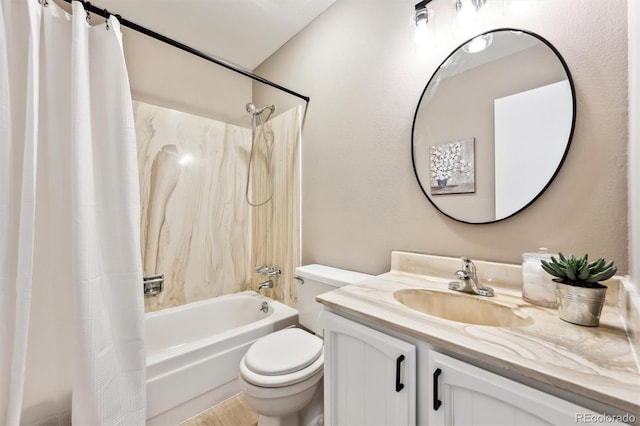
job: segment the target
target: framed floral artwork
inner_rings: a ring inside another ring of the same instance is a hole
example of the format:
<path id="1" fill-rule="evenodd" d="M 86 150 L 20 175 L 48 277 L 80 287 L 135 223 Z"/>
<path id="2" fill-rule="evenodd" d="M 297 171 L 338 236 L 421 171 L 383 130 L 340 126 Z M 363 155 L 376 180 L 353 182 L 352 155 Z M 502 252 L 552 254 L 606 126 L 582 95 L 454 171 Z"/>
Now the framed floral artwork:
<path id="1" fill-rule="evenodd" d="M 441 144 L 432 145 L 429 150 L 430 160 L 430 169 L 431 177 L 430 186 L 431 194 L 436 195 L 467 193 L 475 193 L 475 185 L 474 150 L 475 139 L 471 137 L 463 140 Z"/>

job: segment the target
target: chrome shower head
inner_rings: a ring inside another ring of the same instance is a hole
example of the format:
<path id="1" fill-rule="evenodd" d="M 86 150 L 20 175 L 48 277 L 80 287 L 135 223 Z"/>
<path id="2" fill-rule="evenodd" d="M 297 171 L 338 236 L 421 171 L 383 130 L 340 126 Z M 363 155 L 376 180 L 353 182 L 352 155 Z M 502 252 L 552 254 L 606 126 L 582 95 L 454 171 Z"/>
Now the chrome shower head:
<path id="1" fill-rule="evenodd" d="M 258 115 L 262 114 L 266 109 L 270 109 L 272 114 L 275 110 L 275 105 L 265 106 L 261 108 L 256 108 L 254 104 L 253 103 L 249 103 L 247 104 L 246 105 L 246 111 L 251 115 Z"/>

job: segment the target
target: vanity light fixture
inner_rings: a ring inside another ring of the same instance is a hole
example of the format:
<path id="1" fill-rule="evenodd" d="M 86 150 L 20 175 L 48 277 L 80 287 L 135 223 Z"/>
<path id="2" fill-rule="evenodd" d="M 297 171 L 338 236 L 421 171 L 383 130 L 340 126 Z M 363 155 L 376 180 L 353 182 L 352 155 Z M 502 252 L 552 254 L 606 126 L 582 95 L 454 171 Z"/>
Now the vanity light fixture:
<path id="1" fill-rule="evenodd" d="M 426 6 L 433 0 L 423 0 L 415 5 L 415 17 L 414 15 L 415 24 L 418 29 L 427 26 L 429 19 L 433 12 Z"/>
<path id="2" fill-rule="evenodd" d="M 488 0 L 450 0 L 455 10 L 453 14 L 454 20 L 453 24 L 455 28 L 465 28 L 471 30 L 475 26 L 481 23 L 478 18 L 480 10 L 486 5 Z M 433 10 L 428 8 L 428 4 L 434 0 L 423 0 L 415 4 L 414 13 L 412 16 L 412 20 L 415 25 L 415 33 L 416 41 L 420 43 L 426 39 L 433 38 L 433 30 L 431 22 L 434 14 Z M 512 0 L 503 0 L 507 2 Z"/>
<path id="3" fill-rule="evenodd" d="M 430 21 L 433 16 L 433 11 L 426 6 L 433 0 L 423 0 L 415 5 L 415 12 L 413 16 L 413 20 L 415 24 L 414 42 L 418 52 L 424 52 L 427 47 L 435 45 L 435 39 L 429 24 Z"/>
<path id="4" fill-rule="evenodd" d="M 487 2 L 487 0 L 452 0 L 454 4 L 456 11 L 456 16 L 455 20 L 457 26 L 462 27 L 470 25 L 477 20 L 479 11 Z"/>

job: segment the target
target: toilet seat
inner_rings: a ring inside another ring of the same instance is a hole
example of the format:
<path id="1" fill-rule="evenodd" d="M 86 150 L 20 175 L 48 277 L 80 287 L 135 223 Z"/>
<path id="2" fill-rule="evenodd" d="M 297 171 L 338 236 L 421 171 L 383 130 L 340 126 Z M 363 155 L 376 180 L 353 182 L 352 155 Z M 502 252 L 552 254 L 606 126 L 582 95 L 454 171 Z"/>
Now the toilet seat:
<path id="1" fill-rule="evenodd" d="M 312 376 L 322 369 L 324 361 L 322 340 L 316 336 L 297 328 L 290 328 L 273 333 L 257 340 L 249 349 L 240 363 L 240 373 L 246 381 L 255 385 L 265 387 L 279 387 L 286 386 L 301 382 Z"/>
<path id="2" fill-rule="evenodd" d="M 302 370 L 312 364 L 322 354 L 323 344 L 322 340 L 317 337 L 298 328 L 288 328 L 270 334 L 254 342 L 247 352 L 245 361 L 248 369 L 257 374 L 270 376 L 283 375 Z"/>

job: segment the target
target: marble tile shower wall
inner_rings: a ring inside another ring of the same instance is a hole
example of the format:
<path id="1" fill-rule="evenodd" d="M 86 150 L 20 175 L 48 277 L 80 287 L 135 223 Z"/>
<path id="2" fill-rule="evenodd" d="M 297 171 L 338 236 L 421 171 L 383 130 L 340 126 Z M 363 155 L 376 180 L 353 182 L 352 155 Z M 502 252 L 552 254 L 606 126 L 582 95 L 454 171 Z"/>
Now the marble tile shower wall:
<path id="1" fill-rule="evenodd" d="M 266 201 L 272 193 L 271 201 L 252 210 L 252 261 L 254 265 L 276 266 L 282 268 L 282 275 L 274 280 L 274 288 L 267 295 L 294 307 L 297 302 L 297 288 L 294 276 L 296 267 L 300 265 L 301 258 L 300 235 L 300 157 L 302 105 L 279 115 L 258 128 L 255 144 L 254 161 L 252 165 L 252 176 L 251 199 L 254 204 Z M 268 172 L 268 151 L 261 136 L 264 130 L 268 142 L 272 137 L 274 142 L 270 145 L 271 155 L 271 179 Z M 256 288 L 259 283 L 267 278 L 254 273 L 252 281 L 252 288 Z"/>
<path id="2" fill-rule="evenodd" d="M 251 130 L 213 120 L 135 101 L 134 108 L 140 176 L 142 252 L 144 275 L 163 273 L 165 277 L 165 289 L 159 296 L 145 297 L 145 311 L 153 311 L 248 289 L 251 278 L 251 211 L 244 198 L 244 190 L 248 157 L 251 145 Z"/>
<path id="3" fill-rule="evenodd" d="M 145 275 L 160 273 L 165 274 L 165 290 L 159 296 L 145 297 L 145 310 L 149 312 L 253 288 L 266 278 L 253 272 L 255 264 L 282 267 L 283 275 L 275 280 L 275 287 L 266 294 L 291 305 L 297 302 L 294 272 L 300 261 L 300 208 L 299 163 L 301 108 L 292 109 L 270 120 L 264 129 L 273 134 L 272 155 L 273 200 L 261 207 L 250 207 L 244 198 L 249 155 L 251 147 L 252 130 L 140 102 L 134 102 L 134 108 L 140 177 L 142 258 Z M 252 169 L 251 198 L 253 202 L 264 200 L 271 192 L 271 182 L 266 173 L 266 150 L 262 141 L 258 141 Z"/>

